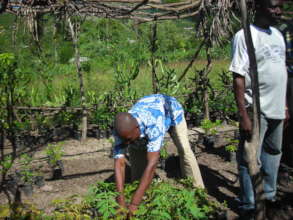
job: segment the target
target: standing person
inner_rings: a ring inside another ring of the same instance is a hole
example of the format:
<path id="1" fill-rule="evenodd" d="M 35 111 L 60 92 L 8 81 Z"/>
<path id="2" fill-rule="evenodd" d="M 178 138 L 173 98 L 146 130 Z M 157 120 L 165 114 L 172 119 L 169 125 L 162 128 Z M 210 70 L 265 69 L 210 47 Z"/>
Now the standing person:
<path id="1" fill-rule="evenodd" d="M 293 131 L 293 23 L 291 20 L 291 23 L 287 22 L 282 22 L 282 23 L 278 25 L 278 28 L 282 33 L 284 37 L 286 46 L 286 62 L 288 74 L 287 93 L 287 99 L 288 111 L 289 115 L 288 117 L 289 119 L 285 126 L 284 137 L 284 144 L 283 149 L 285 154 L 283 155 L 282 160 L 288 165 L 293 167 L 293 135 L 292 137 Z"/>
<path id="2" fill-rule="evenodd" d="M 260 142 L 261 146 L 258 155 L 258 159 L 261 166 L 261 169 L 264 174 L 264 190 L 265 196 L 268 201 L 275 201 L 277 176 L 281 155 L 281 151 L 283 127 L 283 121 L 285 117 L 287 74 L 285 60 L 285 43 L 282 35 L 276 28 L 272 27 L 276 18 L 280 15 L 282 3 L 281 0 L 259 0 L 255 3 L 256 11 L 254 23 L 250 27 L 253 43 L 255 50 L 258 72 L 260 100 Z M 250 139 L 252 134 L 252 123 L 251 119 L 252 107 L 252 98 L 251 79 L 249 73 L 249 58 L 243 30 L 239 30 L 234 37 L 233 42 L 233 55 L 231 64 L 229 69 L 233 74 L 234 91 L 239 115 L 240 138 L 239 149 L 237 153 L 239 177 L 240 183 L 240 198 L 241 204 L 239 208 L 242 213 L 247 219 L 250 214 L 252 217 L 255 206 L 254 192 L 252 183 L 244 153 L 244 141 Z"/>
<path id="3" fill-rule="evenodd" d="M 117 198 L 118 203 L 123 207 L 127 207 L 123 193 L 125 176 L 125 152 L 127 147 L 129 152 L 131 167 L 131 172 L 132 180 L 140 180 L 138 188 L 134 194 L 128 207 L 130 214 L 134 212 L 140 203 L 145 192 L 152 180 L 160 155 L 159 151 L 163 143 L 166 132 L 169 132 L 178 150 L 180 157 L 180 163 L 181 169 L 185 175 L 193 178 L 194 185 L 198 187 L 204 188 L 202 177 L 195 157 L 191 149 L 188 138 L 188 132 L 183 109 L 179 102 L 173 97 L 160 94 L 153 94 L 142 98 L 130 109 L 128 113 L 118 113 L 115 118 L 114 126 L 115 130 L 115 137 L 114 154 L 115 178 L 117 190 L 120 194 Z"/>

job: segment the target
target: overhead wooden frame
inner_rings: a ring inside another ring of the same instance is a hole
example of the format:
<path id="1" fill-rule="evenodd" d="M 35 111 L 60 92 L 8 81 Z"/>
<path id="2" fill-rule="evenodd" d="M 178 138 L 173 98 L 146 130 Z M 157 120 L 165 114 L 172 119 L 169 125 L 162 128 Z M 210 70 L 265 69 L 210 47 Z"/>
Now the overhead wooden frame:
<path id="1" fill-rule="evenodd" d="M 51 13 L 66 10 L 70 14 L 77 14 L 95 16 L 99 17 L 124 19 L 123 18 L 136 20 L 140 22 L 146 22 L 154 20 L 165 20 L 189 17 L 198 14 L 203 6 L 204 0 L 180 0 L 175 3 L 164 3 L 159 0 L 0 0 L 1 4 L 1 10 L 18 15 L 26 15 L 29 13 Z"/>
<path id="2" fill-rule="evenodd" d="M 165 20 L 172 20 L 192 17 L 196 18 L 196 24 L 203 24 L 206 28 L 197 28 L 197 32 L 200 33 L 204 30 L 209 32 L 208 36 L 211 42 L 219 42 L 223 39 L 227 38 L 232 32 L 232 25 L 231 19 L 238 18 L 234 14 L 237 2 L 234 0 L 0 0 L 0 13 L 3 12 L 11 13 L 21 17 L 22 16 L 27 19 L 30 29 L 33 34 L 36 32 L 34 26 L 36 26 L 37 15 L 49 13 L 58 15 L 75 16 L 93 16 L 101 18 L 126 19 L 134 20 L 137 24 L 154 21 Z"/>

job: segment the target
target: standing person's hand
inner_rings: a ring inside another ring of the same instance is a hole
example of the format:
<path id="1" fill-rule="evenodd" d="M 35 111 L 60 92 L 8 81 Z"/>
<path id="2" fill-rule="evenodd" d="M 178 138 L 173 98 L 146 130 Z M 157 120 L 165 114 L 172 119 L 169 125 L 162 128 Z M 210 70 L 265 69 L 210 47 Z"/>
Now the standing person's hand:
<path id="1" fill-rule="evenodd" d="M 240 128 L 244 134 L 245 135 L 245 139 L 248 140 L 250 140 L 252 135 L 252 122 L 248 116 L 249 115 L 242 117 L 240 120 Z"/>

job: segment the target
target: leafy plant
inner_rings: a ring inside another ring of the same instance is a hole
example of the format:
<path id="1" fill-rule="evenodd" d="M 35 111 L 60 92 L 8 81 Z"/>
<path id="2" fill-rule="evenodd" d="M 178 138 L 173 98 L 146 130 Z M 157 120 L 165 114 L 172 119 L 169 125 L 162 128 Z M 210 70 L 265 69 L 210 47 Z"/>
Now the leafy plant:
<path id="1" fill-rule="evenodd" d="M 210 219 L 220 207 L 219 205 L 208 200 L 206 192 L 201 189 L 196 189 L 192 187 L 192 180 L 186 179 L 180 182 L 181 186 L 173 186 L 166 182 L 153 181 L 150 187 L 147 191 L 141 204 L 132 219 L 134 220 L 147 219 L 187 219 Z M 115 199 L 117 195 L 114 183 L 98 183 L 91 187 L 85 201 L 89 206 L 95 208 L 97 212 L 98 219 L 118 219 L 123 217 L 123 214 L 117 216 L 119 207 Z M 127 202 L 130 202 L 132 196 L 138 185 L 138 181 L 131 184 L 126 184 L 124 192 Z M 184 188 L 181 188 L 183 184 Z"/>
<path id="2" fill-rule="evenodd" d="M 53 120 L 54 124 L 56 127 L 60 126 L 69 125 L 77 127 L 79 125 L 80 117 L 79 118 L 80 114 L 79 112 L 72 112 L 63 110 L 61 111 L 60 111 L 56 114 L 54 116 L 52 120 Z"/>
<path id="3" fill-rule="evenodd" d="M 194 188 L 191 178 L 179 180 L 177 185 L 172 185 L 167 182 L 163 182 L 154 180 L 150 187 L 147 191 L 142 202 L 135 213 L 130 219 L 134 220 L 149 219 L 163 220 L 168 219 L 173 220 L 180 219 L 192 220 L 215 219 L 218 213 L 224 209 L 223 205 L 210 200 L 205 190 L 198 188 Z M 114 220 L 123 220 L 127 219 L 127 210 L 121 209 L 116 201 L 117 194 L 115 183 L 98 182 L 90 187 L 87 195 L 78 202 L 77 201 L 81 199 L 76 195 L 63 199 L 56 199 L 52 202 L 52 206 L 55 207 L 54 211 L 49 215 L 45 215 L 43 211 L 32 208 L 33 219 L 91 219 Z M 124 194 L 126 198 L 126 202 L 129 203 L 134 193 L 138 186 L 138 182 L 136 181 L 131 184 L 126 184 L 125 187 Z M 18 214 L 23 213 L 24 217 L 31 207 L 27 209 L 21 209 Z M 4 213 L 0 213 L 1 215 L 6 216 L 9 209 Z"/>
<path id="4" fill-rule="evenodd" d="M 203 119 L 205 120 L 202 120 L 200 127 L 204 130 L 205 134 L 209 136 L 211 135 L 215 135 L 217 133 L 217 129 L 216 129 L 221 123 L 221 121 L 219 120 L 215 120 L 217 121 L 213 122 L 207 119 Z"/>
<path id="5" fill-rule="evenodd" d="M 225 145 L 225 150 L 228 152 L 236 152 L 237 150 L 237 146 L 233 145 L 227 145 L 226 147 Z"/>
<path id="6" fill-rule="evenodd" d="M 239 140 L 235 139 L 229 139 L 229 143 L 226 147 L 225 145 L 225 150 L 228 152 L 236 152 L 238 147 Z"/>
<path id="7" fill-rule="evenodd" d="M 32 157 L 27 154 L 23 154 L 20 159 L 20 165 L 21 163 L 22 167 L 27 168 L 31 168 L 31 163 L 33 159 Z"/>
<path id="8" fill-rule="evenodd" d="M 27 154 L 23 154 L 20 159 L 20 161 L 21 167 L 19 172 L 21 179 L 23 183 L 32 183 L 33 181 L 34 176 L 36 175 L 32 168 L 32 165 L 31 165 L 33 158 Z"/>
<path id="9" fill-rule="evenodd" d="M 9 80 L 9 73 L 14 72 L 16 68 L 16 59 L 14 55 L 15 54 L 9 53 L 3 53 L 1 54 L 0 55 L 0 81 Z"/>
<path id="10" fill-rule="evenodd" d="M 167 159 L 168 157 L 169 156 L 167 151 L 165 145 L 160 149 L 160 157 L 163 159 Z"/>
<path id="11" fill-rule="evenodd" d="M 106 130 L 112 127 L 113 119 L 114 115 L 119 112 L 123 112 L 127 111 L 128 107 L 137 99 L 137 95 L 136 90 L 131 87 L 133 81 L 135 80 L 139 73 L 139 64 L 134 62 L 128 65 L 124 64 L 116 66 L 114 74 L 115 79 L 114 86 L 114 91 L 106 92 L 97 98 L 95 98 L 91 93 L 91 100 L 98 104 L 97 108 L 93 112 L 92 117 L 92 121 L 97 124 L 101 130 Z"/>
<path id="12" fill-rule="evenodd" d="M 12 167 L 13 163 L 12 156 L 10 155 L 6 155 L 8 156 L 4 156 L 3 160 L 1 161 L 0 162 L 1 169 L 0 170 L 2 174 L 8 173 L 6 172 Z"/>
<path id="13" fill-rule="evenodd" d="M 99 182 L 101 183 L 97 183 L 97 185 L 90 187 L 89 192 L 85 199 L 86 204 L 96 209 L 98 213 L 97 215 L 103 220 L 112 219 L 116 216 L 116 211 L 119 207 L 118 203 L 116 202 L 115 198 L 118 194 L 115 190 L 115 184 L 113 183 L 107 183 Z"/>
<path id="14" fill-rule="evenodd" d="M 60 142 L 57 144 L 48 144 L 47 148 L 46 149 L 46 154 L 48 158 L 48 162 L 51 167 L 54 168 L 60 165 L 57 163 L 60 161 L 64 153 L 63 148 L 62 150 L 63 144 L 64 143 Z"/>
<path id="15" fill-rule="evenodd" d="M 105 130 L 111 126 L 114 114 L 114 113 L 109 110 L 108 105 L 104 104 L 105 105 L 101 104 L 100 105 L 98 109 L 94 110 L 91 116 L 92 117 L 91 121 L 96 124 L 98 124 L 99 129 L 104 130 Z"/>
<path id="16" fill-rule="evenodd" d="M 13 209 L 12 206 L 10 204 L 0 205 L 0 219 L 36 219 L 36 220 L 40 219 L 44 219 L 49 220 L 49 218 L 45 218 L 44 212 L 43 211 L 38 209 L 33 205 L 29 203 L 25 202 L 23 203 L 22 203 L 17 206 L 13 206 Z"/>
<path id="17" fill-rule="evenodd" d="M 23 169 L 25 170 L 22 170 L 20 171 L 21 177 L 22 182 L 25 183 L 33 183 L 35 175 L 33 171 L 31 170 Z"/>
<path id="18" fill-rule="evenodd" d="M 215 114 L 218 119 L 225 120 L 229 120 L 237 118 L 237 109 L 233 92 L 231 92 L 233 89 L 232 76 L 230 72 L 222 70 L 218 75 L 219 80 L 218 78 L 217 84 L 213 85 L 214 93 L 210 96 L 209 103 L 211 110 L 211 111 L 214 116 Z"/>
<path id="19" fill-rule="evenodd" d="M 85 202 L 77 203 L 78 196 L 77 195 L 73 195 L 68 198 L 64 199 L 56 199 L 52 201 L 52 206 L 56 207 L 52 217 L 53 218 L 46 217 L 49 219 L 79 219 L 88 220 L 92 219 L 91 216 L 91 212 L 87 209 L 89 209 L 88 205 L 85 204 Z"/>
<path id="20" fill-rule="evenodd" d="M 174 69 L 169 68 L 163 65 L 163 64 L 162 60 L 157 59 L 155 62 L 156 62 L 156 65 L 159 65 L 161 72 L 161 76 L 157 78 L 158 82 L 158 86 L 159 92 L 165 94 L 173 96 L 177 94 L 179 92 L 180 86 L 180 82 L 179 82 L 177 77 L 176 70 Z"/>
<path id="21" fill-rule="evenodd" d="M 13 53 L 0 53 L 0 97 L 1 95 L 0 102 L 1 106 L 7 106 L 0 110 L 0 118 L 6 119 L 7 121 L 3 120 L 3 128 L 9 128 L 11 134 L 14 133 L 15 125 L 16 120 L 14 119 L 12 111 L 13 106 L 22 101 L 25 93 L 24 90 L 27 82 L 27 78 L 18 67 L 17 59 Z M 0 120 L 0 127 L 2 124 L 2 120 Z"/>

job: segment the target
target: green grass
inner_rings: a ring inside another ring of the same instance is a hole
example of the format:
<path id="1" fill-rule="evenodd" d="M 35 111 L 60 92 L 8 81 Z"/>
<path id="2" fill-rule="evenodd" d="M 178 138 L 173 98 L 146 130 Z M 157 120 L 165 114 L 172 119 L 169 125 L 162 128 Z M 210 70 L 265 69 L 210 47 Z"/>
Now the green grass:
<path id="1" fill-rule="evenodd" d="M 115 70 L 111 69 L 106 71 L 101 72 L 97 71 L 85 72 L 84 75 L 84 83 L 86 91 L 91 91 L 99 95 L 112 90 L 114 86 L 114 71 Z M 54 97 L 63 96 L 65 89 L 70 86 L 74 88 L 79 89 L 79 80 L 77 76 L 76 69 L 72 65 L 66 72 L 62 74 L 61 72 L 52 76 L 52 96 L 54 100 Z M 149 65 L 144 65 L 140 67 L 140 72 L 137 78 L 133 82 L 132 88 L 136 90 L 140 95 L 144 95 L 153 93 L 152 89 L 151 68 Z M 229 61 L 225 60 L 217 60 L 212 63 L 212 69 L 209 75 L 212 85 L 216 86 L 220 83 L 219 75 L 223 70 L 228 70 Z M 182 81 L 186 82 L 186 81 L 190 80 L 190 77 L 193 77 L 196 71 L 201 69 L 205 67 L 207 61 L 201 60 L 195 62 L 188 72 L 188 73 Z M 188 64 L 188 62 L 176 62 L 172 63 L 166 64 L 167 67 L 171 69 L 175 69 L 177 76 L 181 76 L 181 75 Z M 45 80 L 40 80 L 40 78 L 36 78 L 34 82 L 32 82 L 31 87 L 38 91 L 39 95 L 40 93 L 44 95 L 49 92 L 46 92 Z M 161 75 L 161 67 L 156 67 L 157 74 Z"/>
<path id="2" fill-rule="evenodd" d="M 140 68 L 140 73 L 136 80 L 135 79 L 133 87 L 138 90 L 139 90 L 144 94 L 148 94 L 152 93 L 151 74 L 151 68 L 148 66 L 144 66 Z M 224 70 L 226 71 L 228 69 L 229 61 L 225 60 L 217 60 L 213 62 L 212 71 L 208 74 L 212 84 L 213 85 L 218 85 L 219 83 L 219 79 L 218 75 Z M 204 68 L 206 64 L 206 61 L 202 60 L 201 60 L 194 62 L 193 66 L 190 68 L 187 74 L 183 80 L 183 81 L 190 80 L 189 78 L 194 76 L 195 71 Z M 167 64 L 167 68 L 175 69 L 178 77 L 181 76 L 181 75 L 188 64 L 188 62 L 176 62 Z M 159 66 L 156 70 L 159 75 L 161 72 Z"/>

